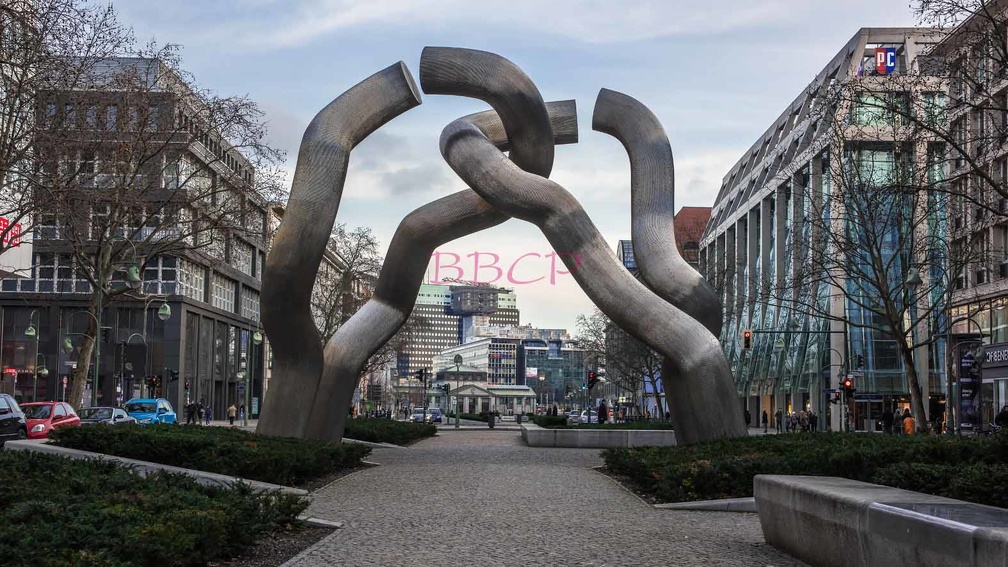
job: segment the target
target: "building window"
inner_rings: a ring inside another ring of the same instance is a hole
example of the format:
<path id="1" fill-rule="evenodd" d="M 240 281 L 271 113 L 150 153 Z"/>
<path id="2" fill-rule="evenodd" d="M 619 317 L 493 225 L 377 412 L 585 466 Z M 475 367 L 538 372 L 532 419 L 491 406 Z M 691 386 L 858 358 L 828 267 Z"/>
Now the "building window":
<path id="1" fill-rule="evenodd" d="M 145 293 L 169 295 L 176 293 L 177 283 L 177 279 L 176 258 L 171 256 L 160 256 L 156 258 L 150 259 L 145 267 L 143 276 Z"/>
<path id="2" fill-rule="evenodd" d="M 232 256 L 231 254 L 232 265 L 239 271 L 250 276 L 254 276 L 253 263 L 253 259 L 255 252 L 252 246 L 237 239 L 233 239 L 232 244 Z"/>
<path id="3" fill-rule="evenodd" d="M 185 259 L 179 259 L 179 269 L 178 273 L 179 291 L 182 295 L 201 302 L 205 300 L 205 274 L 206 268 L 200 265 Z"/>
<path id="4" fill-rule="evenodd" d="M 243 289 L 241 301 L 241 311 L 240 315 L 245 318 L 255 320 L 259 320 L 260 296 L 258 291 L 246 287 Z"/>
<path id="5" fill-rule="evenodd" d="M 211 277 L 211 304 L 215 307 L 231 313 L 235 312 L 235 296 L 236 282 L 218 273 L 214 272 Z"/>

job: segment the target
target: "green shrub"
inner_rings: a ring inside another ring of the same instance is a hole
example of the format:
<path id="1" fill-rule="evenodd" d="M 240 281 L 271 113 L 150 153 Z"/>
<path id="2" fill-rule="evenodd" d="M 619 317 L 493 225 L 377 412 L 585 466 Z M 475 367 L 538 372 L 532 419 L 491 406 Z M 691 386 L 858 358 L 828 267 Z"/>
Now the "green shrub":
<path id="1" fill-rule="evenodd" d="M 347 421 L 344 437 L 357 440 L 379 443 L 388 443 L 403 445 L 435 435 L 437 431 L 436 425 L 431 424 L 407 422 L 376 418 L 356 418 Z"/>
<path id="2" fill-rule="evenodd" d="M 97 425 L 54 430 L 49 437 L 51 442 L 64 447 L 113 455 L 283 485 L 296 485 L 340 471 L 357 467 L 370 452 L 371 448 L 358 444 L 344 444 L 259 435 L 234 428 L 185 426 L 157 424 L 144 426 L 132 425 L 107 426 Z"/>
<path id="3" fill-rule="evenodd" d="M 145 478 L 111 461 L 67 459 L 39 453 L 0 451 L 0 523 L 8 528 L 0 531 L 0 557 L 28 559 L 34 567 L 81 565 L 99 567 L 148 566 L 194 566 L 241 554 L 265 533 L 300 525 L 296 518 L 308 505 L 306 498 L 278 493 L 256 493 L 243 483 L 231 487 L 203 486 L 185 475 L 155 474 Z"/>
<path id="4" fill-rule="evenodd" d="M 607 449 L 602 452 L 607 469 L 626 478 L 640 491 L 663 501 L 682 501 L 751 496 L 753 477 L 757 474 L 789 474 L 835 476 L 876 483 L 987 504 L 1008 505 L 1008 435 L 998 435 L 987 438 L 972 438 L 937 436 L 903 436 L 828 433 L 756 436 L 676 447 Z M 997 491 L 989 488 L 999 481 Z"/>

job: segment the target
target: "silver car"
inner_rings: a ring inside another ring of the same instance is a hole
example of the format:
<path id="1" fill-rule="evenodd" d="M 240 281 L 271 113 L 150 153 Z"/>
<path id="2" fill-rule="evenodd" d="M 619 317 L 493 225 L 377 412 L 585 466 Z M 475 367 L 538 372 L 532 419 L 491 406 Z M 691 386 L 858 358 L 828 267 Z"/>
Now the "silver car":
<path id="1" fill-rule="evenodd" d="M 132 423 L 137 423 L 136 419 L 126 413 L 126 411 L 120 408 L 110 407 L 88 407 L 78 411 L 81 425 L 94 424 L 99 424 L 118 425 Z"/>

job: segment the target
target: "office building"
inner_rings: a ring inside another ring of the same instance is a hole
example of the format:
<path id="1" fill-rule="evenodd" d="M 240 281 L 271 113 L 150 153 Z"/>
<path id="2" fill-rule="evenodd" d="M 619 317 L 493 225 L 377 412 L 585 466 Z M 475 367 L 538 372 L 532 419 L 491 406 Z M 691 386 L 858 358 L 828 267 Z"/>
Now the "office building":
<path id="1" fill-rule="evenodd" d="M 919 57 L 938 39 L 931 29 L 860 29 L 725 175 L 699 248 L 700 271 L 723 297 L 724 322 L 721 340 L 733 372 L 742 409 L 748 409 L 754 426 L 763 409 L 771 415 L 808 409 L 820 417 L 819 426 L 837 428 L 872 429 L 885 406 L 907 406 L 908 392 L 905 368 L 894 338 L 872 323 L 866 306 L 876 299 L 851 296 L 854 282 L 840 274 L 806 280 L 817 282 L 805 286 L 798 275 L 809 273 L 802 254 L 825 239 L 815 226 L 838 232 L 851 229 L 844 222 L 846 212 L 821 204 L 842 202 L 837 193 L 847 187 L 840 175 L 856 175 L 863 188 L 869 188 L 876 178 L 890 178 L 906 164 L 925 164 L 941 147 L 925 134 L 911 141 L 894 138 L 898 123 L 886 122 L 875 101 L 942 100 L 939 85 L 928 93 L 926 81 L 903 93 L 897 78 L 918 70 Z M 940 340 L 914 350 L 915 367 L 925 406 L 933 416 L 944 399 L 941 357 L 945 347 Z M 839 404 L 830 403 L 833 390 L 839 386 L 838 375 L 854 375 L 858 390 L 841 413 Z M 907 274 L 910 266 L 902 250 L 885 249 L 893 274 Z M 859 90 L 847 108 L 831 107 L 833 95 L 848 87 Z M 944 239 L 943 224 L 931 223 L 929 238 Z M 927 336 L 928 320 L 915 320 L 918 336 Z M 752 349 L 744 349 L 742 330 L 753 331 Z M 928 312 L 925 300 L 913 312 Z M 935 215 L 942 207 L 933 206 L 925 214 Z M 898 229 L 886 245 L 899 241 Z M 791 289 L 781 290 L 780 282 L 791 282 Z M 916 266 L 924 259 L 912 258 Z"/>

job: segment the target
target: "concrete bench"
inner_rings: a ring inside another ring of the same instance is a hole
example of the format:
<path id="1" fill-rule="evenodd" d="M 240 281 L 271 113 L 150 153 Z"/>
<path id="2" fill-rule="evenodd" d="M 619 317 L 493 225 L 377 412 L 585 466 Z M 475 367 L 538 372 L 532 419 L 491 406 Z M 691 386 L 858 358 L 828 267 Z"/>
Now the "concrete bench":
<path id="1" fill-rule="evenodd" d="M 537 425 L 523 423 L 521 427 L 523 440 L 530 447 L 593 448 L 612 448 L 650 446 L 674 446 L 676 443 L 674 430 L 589 429 L 559 429 L 543 428 Z"/>
<path id="2" fill-rule="evenodd" d="M 771 545 L 815 567 L 879 566 L 884 567 L 911 565 L 918 567 L 1008 567 L 1008 510 L 852 480 L 832 477 L 757 475 L 754 480 L 755 501 L 765 539 Z"/>

